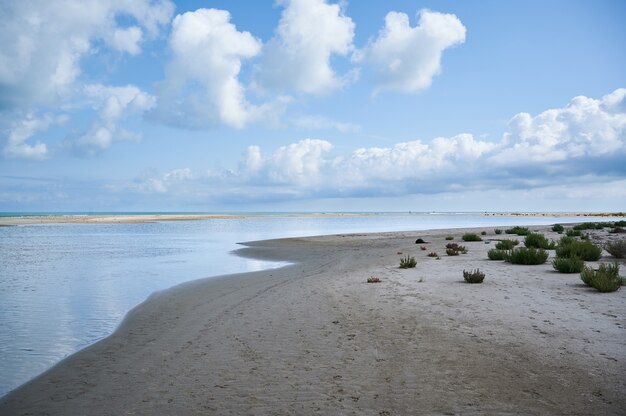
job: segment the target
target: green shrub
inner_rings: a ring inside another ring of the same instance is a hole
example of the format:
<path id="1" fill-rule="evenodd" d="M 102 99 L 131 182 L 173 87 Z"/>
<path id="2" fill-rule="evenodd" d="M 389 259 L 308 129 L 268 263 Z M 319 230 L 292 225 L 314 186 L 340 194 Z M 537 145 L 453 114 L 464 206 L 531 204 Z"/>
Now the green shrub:
<path id="1" fill-rule="evenodd" d="M 617 227 L 622 227 L 626 226 L 626 220 L 619 220 L 621 221 L 614 222 L 612 225 L 612 226 Z"/>
<path id="2" fill-rule="evenodd" d="M 578 257 L 557 257 L 552 263 L 554 269 L 562 273 L 580 273 L 584 266 L 584 261 Z"/>
<path id="3" fill-rule="evenodd" d="M 500 241 L 496 244 L 495 248 L 501 250 L 510 250 L 514 248 L 515 246 L 519 244 L 519 241 L 517 240 L 506 239 Z"/>
<path id="4" fill-rule="evenodd" d="M 613 225 L 612 223 L 608 222 L 586 222 L 578 224 L 577 224 L 572 228 L 575 230 L 594 230 L 592 229 L 599 230 L 605 228 L 612 227 Z"/>
<path id="5" fill-rule="evenodd" d="M 483 236 L 487 235 L 487 232 L 485 231 L 481 231 L 481 235 Z"/>
<path id="6" fill-rule="evenodd" d="M 565 236 L 561 237 L 558 243 L 559 246 L 563 246 L 577 241 L 574 237 L 568 236 Z"/>
<path id="7" fill-rule="evenodd" d="M 566 229 L 566 236 L 573 237 L 580 237 L 582 234 L 583 233 L 579 230 L 568 229 L 567 231 Z"/>
<path id="8" fill-rule="evenodd" d="M 594 288 L 601 292 L 613 292 L 617 290 L 626 283 L 624 278 L 619 277 L 619 265 L 616 263 L 608 265 L 604 264 L 600 265 L 599 270 L 594 270 L 588 267 L 583 268 L 580 275 L 581 279 L 585 284 Z"/>
<path id="9" fill-rule="evenodd" d="M 616 227 L 610 230 L 609 229 L 609 233 L 614 234 L 621 234 L 626 233 L 626 230 L 620 227 Z"/>
<path id="10" fill-rule="evenodd" d="M 552 231 L 559 233 L 561 233 L 565 230 L 564 229 L 563 225 L 559 224 L 555 224 L 554 226 L 553 224 Z"/>
<path id="11" fill-rule="evenodd" d="M 462 240 L 464 241 L 471 242 L 478 241 L 482 241 L 482 239 L 478 234 L 474 233 L 466 233 L 462 236 Z"/>
<path id="12" fill-rule="evenodd" d="M 548 252 L 542 249 L 522 247 L 510 251 L 506 256 L 505 260 L 513 264 L 531 265 L 535 265 L 542 264 L 546 262 L 548 257 Z"/>
<path id="13" fill-rule="evenodd" d="M 454 238 L 453 236 L 447 236 L 446 235 L 445 240 L 449 240 L 448 241 L 455 239 Z"/>
<path id="14" fill-rule="evenodd" d="M 469 271 L 463 270 L 463 274 L 464 280 L 468 283 L 482 283 L 485 277 L 485 274 L 478 269 L 477 269 L 473 271 Z"/>
<path id="15" fill-rule="evenodd" d="M 494 233 L 498 235 L 502 234 L 503 231 L 500 229 L 494 229 Z"/>
<path id="16" fill-rule="evenodd" d="M 616 241 L 612 241 L 605 244 L 605 250 L 610 253 L 613 257 L 620 258 L 626 258 L 626 240 L 618 240 Z"/>
<path id="17" fill-rule="evenodd" d="M 566 240 L 566 243 L 562 238 L 556 250 L 556 257 L 578 257 L 585 261 L 596 261 L 600 259 L 602 251 L 601 247 L 589 241 Z"/>
<path id="18" fill-rule="evenodd" d="M 408 255 L 405 257 L 400 259 L 400 268 L 405 268 L 403 269 L 409 268 L 415 268 L 417 263 L 414 257 Z"/>
<path id="19" fill-rule="evenodd" d="M 524 236 L 530 233 L 529 229 L 526 227 L 516 226 L 506 230 L 505 231 L 506 234 L 515 234 L 519 236 Z"/>
<path id="20" fill-rule="evenodd" d="M 467 249 L 463 246 L 459 245 L 456 243 L 448 243 L 446 246 L 446 254 L 450 256 L 455 256 L 461 254 L 465 254 L 467 253 Z"/>
<path id="21" fill-rule="evenodd" d="M 492 260 L 505 260 L 507 255 L 507 251 L 506 250 L 494 249 L 490 249 L 487 254 L 489 259 Z"/>
<path id="22" fill-rule="evenodd" d="M 546 239 L 546 238 L 543 234 L 533 233 L 529 233 L 525 238 L 524 242 L 526 247 L 531 247 L 545 249 L 555 249 L 555 243 Z"/>

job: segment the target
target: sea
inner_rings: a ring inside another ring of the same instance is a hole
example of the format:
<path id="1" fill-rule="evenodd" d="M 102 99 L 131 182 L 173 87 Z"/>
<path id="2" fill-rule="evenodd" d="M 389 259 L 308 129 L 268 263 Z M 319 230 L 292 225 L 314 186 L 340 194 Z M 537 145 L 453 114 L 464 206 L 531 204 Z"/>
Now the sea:
<path id="1" fill-rule="evenodd" d="M 161 221 L 145 223 L 99 224 L 57 223 L 0 227 L 0 397 L 43 372 L 69 355 L 111 334 L 129 311 L 152 294 L 188 281 L 207 277 L 281 267 L 287 263 L 262 261 L 238 257 L 232 253 L 243 242 L 288 237 L 351 233 L 424 230 L 469 227 L 497 227 L 612 220 L 605 217 L 506 216 L 465 213 L 369 213 L 365 215 L 297 215 L 252 213 L 233 217 L 186 221 Z M 48 215 L 104 215 L 113 213 L 0 213 L 1 216 Z M 184 213 L 114 213 L 120 215 L 159 214 L 188 214 Z"/>

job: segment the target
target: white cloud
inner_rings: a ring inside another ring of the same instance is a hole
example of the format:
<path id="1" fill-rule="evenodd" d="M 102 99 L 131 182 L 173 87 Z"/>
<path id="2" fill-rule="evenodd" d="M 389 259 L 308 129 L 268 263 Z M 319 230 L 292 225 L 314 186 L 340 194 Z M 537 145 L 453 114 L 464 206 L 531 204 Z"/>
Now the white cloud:
<path id="1" fill-rule="evenodd" d="M 38 141 L 34 145 L 26 142 L 37 133 L 48 130 L 51 126 L 65 123 L 68 119 L 64 116 L 59 116 L 55 117 L 49 114 L 47 114 L 42 117 L 37 117 L 32 114 L 28 114 L 24 119 L 14 124 L 10 130 L 7 142 L 4 148 L 4 155 L 9 158 L 15 158 L 35 160 L 44 160 L 48 155 L 48 149 L 46 144 Z"/>
<path id="2" fill-rule="evenodd" d="M 262 43 L 248 32 L 240 32 L 230 21 L 230 15 L 228 11 L 212 9 L 199 9 L 175 17 L 169 42 L 173 57 L 166 69 L 166 79 L 157 88 L 159 99 L 155 114 L 158 119 L 185 127 L 203 127 L 220 124 L 241 128 L 250 122 L 258 119 L 263 115 L 265 108 L 252 105 L 246 100 L 244 87 L 238 79 L 243 61 L 259 54 Z"/>
<path id="3" fill-rule="evenodd" d="M 333 129 L 343 133 L 356 132 L 360 130 L 361 126 L 352 123 L 335 121 L 326 117 L 310 115 L 305 115 L 292 118 L 291 124 L 301 129 L 320 130 L 326 130 Z"/>
<path id="4" fill-rule="evenodd" d="M 68 93 L 81 72 L 80 59 L 87 54 L 94 52 L 96 41 L 101 41 L 111 49 L 136 55 L 141 51 L 141 42 L 147 37 L 155 36 L 160 26 L 168 22 L 175 6 L 168 0 L 145 0 L 127 1 L 105 0 L 67 0 L 61 1 L 23 0 L 3 3 L 0 9 L 0 74 L 0 109 L 29 108 L 35 104 L 52 102 Z M 122 26 L 116 19 L 121 16 L 132 19 L 130 25 Z"/>
<path id="5" fill-rule="evenodd" d="M 118 126 L 120 121 L 133 115 L 141 114 L 153 107 L 156 101 L 154 97 L 142 91 L 134 85 L 129 85 L 122 87 L 112 87 L 99 84 L 92 84 L 85 87 L 84 94 L 91 102 L 94 108 L 98 113 L 98 117 L 87 132 L 74 141 L 74 145 L 82 152 L 93 155 L 109 148 L 114 140 L 139 140 L 142 135 L 122 129 Z"/>
<path id="6" fill-rule="evenodd" d="M 257 79 L 260 85 L 279 91 L 290 90 L 315 94 L 324 93 L 338 88 L 354 79 L 356 73 L 352 72 L 343 76 L 337 75 L 331 65 L 332 55 L 346 56 L 353 50 L 354 24 L 350 17 L 344 15 L 339 4 L 329 4 L 324 0 L 279 0 L 278 3 L 285 6 L 274 37 L 263 48 L 263 61 L 258 68 Z"/>
<path id="7" fill-rule="evenodd" d="M 354 56 L 357 61 L 363 61 L 372 65 L 378 76 L 378 85 L 375 92 L 384 91 L 393 91 L 405 93 L 417 92 L 429 88 L 434 77 L 441 72 L 441 58 L 443 51 L 452 46 L 463 43 L 465 39 L 466 29 L 459 19 L 453 14 L 444 14 L 423 9 L 419 13 L 419 20 L 417 26 L 411 28 L 408 15 L 398 12 L 389 12 L 385 18 L 385 25 L 381 30 L 377 38 Z"/>

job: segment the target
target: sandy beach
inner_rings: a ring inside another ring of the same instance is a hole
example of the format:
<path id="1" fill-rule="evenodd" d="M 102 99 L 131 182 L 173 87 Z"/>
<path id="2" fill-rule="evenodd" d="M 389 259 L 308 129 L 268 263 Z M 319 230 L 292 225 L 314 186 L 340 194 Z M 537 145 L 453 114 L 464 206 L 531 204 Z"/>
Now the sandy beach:
<path id="1" fill-rule="evenodd" d="M 131 311 L 114 334 L 69 358 L 0 400 L 0 415 L 105 415 L 162 414 L 271 415 L 295 414 L 394 415 L 423 414 L 503 414 L 624 415 L 626 406 L 626 290 L 603 294 L 583 285 L 578 274 L 557 274 L 549 263 L 528 267 L 486 259 L 496 240 L 512 236 L 494 234 L 493 229 L 485 228 L 484 242 L 461 242 L 462 230 L 343 235 L 251 242 L 236 253 L 242 256 L 295 263 L 284 268 L 194 281 L 156 294 Z M 486 273 L 485 283 L 472 285 L 463 282 L 462 271 L 477 268 Z M 448 235 L 468 248 L 468 253 L 452 257 L 444 254 Z M 399 259 L 406 254 L 416 257 L 417 268 L 398 269 Z M 557 240 L 548 226 L 529 227 Z M 593 238 L 608 239 L 607 231 L 591 231 Z M 426 250 L 421 250 L 415 238 L 424 238 Z M 367 284 L 368 277 L 379 277 L 381 283 Z M 426 257 L 429 252 L 438 252 L 440 259 Z M 600 262 L 614 261 L 606 252 Z M 622 276 L 626 268 L 622 259 Z"/>

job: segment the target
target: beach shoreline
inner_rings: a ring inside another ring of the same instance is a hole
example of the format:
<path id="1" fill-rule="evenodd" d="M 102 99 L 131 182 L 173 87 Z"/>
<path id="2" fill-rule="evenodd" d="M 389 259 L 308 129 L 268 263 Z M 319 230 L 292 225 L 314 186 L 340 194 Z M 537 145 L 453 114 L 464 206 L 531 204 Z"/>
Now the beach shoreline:
<path id="1" fill-rule="evenodd" d="M 0 414 L 82 414 L 337 414 L 481 413 L 518 414 L 626 414 L 626 323 L 626 298 L 624 290 L 602 295 L 582 285 L 578 276 L 554 273 L 548 263 L 538 266 L 519 266 L 486 260 L 486 252 L 493 244 L 460 241 L 467 229 L 441 230 L 292 238 L 248 243 L 235 254 L 260 259 L 292 262 L 284 268 L 192 281 L 154 295 L 130 312 L 113 335 L 73 355 L 0 400 Z M 462 270 L 480 268 L 488 275 L 482 285 L 463 284 Z M 469 248 L 467 254 L 453 257 L 444 255 L 447 235 Z M 416 269 L 398 270 L 399 257 L 412 254 L 419 261 Z M 493 234 L 493 228 L 482 227 L 488 241 L 512 237 Z M 530 226 L 556 239 L 548 226 Z M 367 277 L 380 277 L 381 284 L 365 284 Z M 425 238 L 425 251 L 414 240 Z M 440 261 L 425 255 L 437 251 Z"/>

